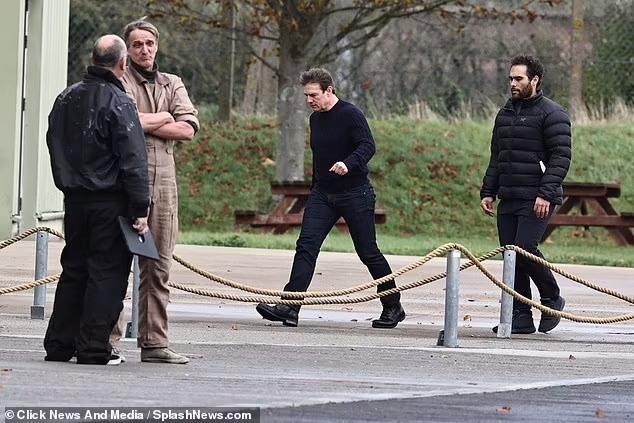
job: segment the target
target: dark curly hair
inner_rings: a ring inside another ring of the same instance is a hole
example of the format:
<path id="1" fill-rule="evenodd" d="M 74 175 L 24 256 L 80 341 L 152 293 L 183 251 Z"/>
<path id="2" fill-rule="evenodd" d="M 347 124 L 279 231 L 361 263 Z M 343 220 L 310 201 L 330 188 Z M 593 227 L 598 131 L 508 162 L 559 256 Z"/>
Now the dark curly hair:
<path id="1" fill-rule="evenodd" d="M 537 76 L 539 79 L 537 86 L 538 89 L 541 85 L 542 81 L 544 72 L 544 68 L 541 62 L 536 58 L 532 56 L 526 55 L 521 55 L 514 57 L 511 61 L 511 67 L 519 65 L 525 65 L 527 69 L 527 76 L 529 80 L 532 80 L 534 76 Z"/>

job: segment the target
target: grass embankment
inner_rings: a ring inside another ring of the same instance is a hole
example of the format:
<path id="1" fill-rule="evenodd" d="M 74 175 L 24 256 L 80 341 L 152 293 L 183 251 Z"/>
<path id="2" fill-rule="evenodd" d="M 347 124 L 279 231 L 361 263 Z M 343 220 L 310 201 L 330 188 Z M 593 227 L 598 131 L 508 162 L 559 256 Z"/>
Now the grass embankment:
<path id="1" fill-rule="evenodd" d="M 385 253 L 420 255 L 445 242 L 459 242 L 479 253 L 490 250 L 497 245 L 495 222 L 481 213 L 479 207 L 479 187 L 489 154 L 491 123 L 466 121 L 456 123 L 415 121 L 404 118 L 370 121 L 377 145 L 377 153 L 371 163 L 372 179 L 377 192 L 378 206 L 388 211 L 387 224 L 378 226 L 380 246 Z M 235 229 L 233 213 L 236 209 L 269 210 L 273 204 L 269 184 L 274 177 L 275 142 L 278 132 L 273 120 L 257 118 L 238 119 L 231 125 L 212 124 L 203 117 L 203 128 L 196 141 L 179 149 L 177 155 L 180 194 L 181 242 L 221 245 L 275 248 L 293 248 L 297 233 L 283 236 L 258 235 L 248 228 Z M 567 180 L 590 182 L 619 181 L 622 185 L 622 196 L 611 201 L 618 210 L 634 211 L 634 125 L 580 125 L 574 128 L 573 165 Z M 557 230 L 542 250 L 552 261 L 634 266 L 634 249 L 617 247 L 602 229 L 567 228 Z M 323 249 L 334 251 L 354 251 L 348 237 L 333 232 Z M 306 170 L 310 171 L 310 156 L 307 151 Z"/>

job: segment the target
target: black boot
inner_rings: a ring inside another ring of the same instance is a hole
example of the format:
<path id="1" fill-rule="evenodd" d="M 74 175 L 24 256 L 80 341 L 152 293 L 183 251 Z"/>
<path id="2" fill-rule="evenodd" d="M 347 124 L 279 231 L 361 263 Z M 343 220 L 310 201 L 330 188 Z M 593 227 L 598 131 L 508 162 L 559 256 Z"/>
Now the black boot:
<path id="1" fill-rule="evenodd" d="M 384 305 L 382 312 L 379 318 L 372 321 L 372 328 L 393 328 L 397 326 L 397 324 L 405 319 L 406 315 L 402 306 L 400 302 L 390 305 Z"/>
<path id="2" fill-rule="evenodd" d="M 538 330 L 543 333 L 547 333 L 556 327 L 560 322 L 561 318 L 543 313 L 542 314 Z M 558 311 L 562 311 L 564 307 L 565 303 L 565 299 L 559 295 L 556 299 L 544 298 L 541 299 L 541 304 L 545 306 L 553 309 Z"/>
<path id="3" fill-rule="evenodd" d="M 511 331 L 512 334 L 533 334 L 536 330 L 534 324 L 531 310 L 513 310 L 512 324 Z M 491 329 L 496 334 L 498 330 L 498 326 L 496 326 Z"/>
<path id="4" fill-rule="evenodd" d="M 281 321 L 284 326 L 298 327 L 298 313 L 301 306 L 291 306 L 283 304 L 277 304 L 272 306 L 264 303 L 261 303 L 256 306 L 256 311 L 265 319 L 272 321 Z"/>

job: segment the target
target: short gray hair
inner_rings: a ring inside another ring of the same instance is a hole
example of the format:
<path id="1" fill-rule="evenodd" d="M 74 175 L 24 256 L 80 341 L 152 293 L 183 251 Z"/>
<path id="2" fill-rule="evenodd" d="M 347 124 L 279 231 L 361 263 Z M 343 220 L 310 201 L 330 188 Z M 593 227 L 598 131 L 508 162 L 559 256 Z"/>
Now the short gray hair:
<path id="1" fill-rule="evenodd" d="M 123 32 L 123 38 L 129 47 L 129 37 L 132 32 L 137 29 L 146 31 L 151 33 L 156 39 L 158 42 L 159 36 L 159 32 L 156 26 L 147 21 L 140 19 L 129 23 L 124 27 Z"/>

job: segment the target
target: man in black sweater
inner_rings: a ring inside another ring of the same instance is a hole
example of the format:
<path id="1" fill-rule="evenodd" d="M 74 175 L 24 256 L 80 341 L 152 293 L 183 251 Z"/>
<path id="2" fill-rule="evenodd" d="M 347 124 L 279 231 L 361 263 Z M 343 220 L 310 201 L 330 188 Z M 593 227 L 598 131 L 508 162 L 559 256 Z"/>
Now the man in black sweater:
<path id="1" fill-rule="evenodd" d="M 509 78 L 511 97 L 503 108 L 497 113 L 491 144 L 491 156 L 480 193 L 482 210 L 491 217 L 494 213 L 493 204 L 497 195 L 501 201 L 496 210 L 500 245 L 516 245 L 539 257 L 543 257 L 538 248 L 538 243 L 543 236 L 555 206 L 562 203 L 562 183 L 568 171 L 571 160 L 571 125 L 569 116 L 560 105 L 544 96 L 540 88 L 543 76 L 543 66 L 537 59 L 530 56 L 516 56 L 511 62 Z M 515 290 L 527 298 L 531 298 L 530 278 L 539 290 L 542 305 L 562 311 L 565 303 L 553 274 L 550 269 L 518 255 L 515 273 Z M 534 333 L 535 329 L 530 306 L 515 300 L 513 310 L 512 333 Z M 555 328 L 560 322 L 560 318 L 542 313 L 538 331 L 546 333 Z M 497 326 L 492 330 L 497 333 Z"/>
<path id="2" fill-rule="evenodd" d="M 112 353 L 109 336 L 123 306 L 132 256 L 125 244 L 118 222 L 118 216 L 128 216 L 139 234 L 147 232 L 147 216 L 149 204 L 147 157 L 143 132 L 133 100 L 127 96 L 120 80 L 126 68 L 126 47 L 122 39 L 115 35 L 105 35 L 96 41 L 92 55 L 93 66 L 89 66 L 82 81 L 64 90 L 57 98 L 50 114 L 47 141 L 55 184 L 64 194 L 65 211 L 64 228 L 66 243 L 61 256 L 62 273 L 56 290 L 54 306 L 44 341 L 47 361 L 69 361 L 75 353 L 79 364 L 119 364 L 123 359 Z"/>
<path id="3" fill-rule="evenodd" d="M 337 98 L 332 77 L 325 69 L 315 68 L 302 73 L 300 79 L 307 102 L 314 112 L 310 117 L 310 144 L 313 154 L 313 178 L 311 191 L 304 214 L 289 282 L 285 287 L 284 291 L 305 292 L 310 284 L 321 245 L 339 218 L 343 217 L 347 224 L 358 256 L 367 267 L 373 278 L 378 279 L 391 273 L 391 268 L 377 246 L 374 217 L 375 194 L 368 178 L 368 163 L 375 152 L 375 144 L 368 124 L 362 112 L 354 105 Z M 400 292 L 380 298 L 384 309 L 379 318 L 371 322 L 374 328 L 393 328 L 406 317 L 400 302 Z M 265 319 L 282 322 L 285 326 L 297 326 L 299 306 L 259 304 L 256 309 Z M 393 279 L 376 287 L 378 292 L 396 287 Z"/>

